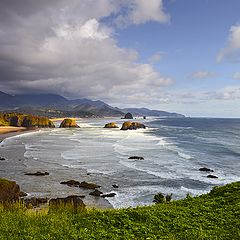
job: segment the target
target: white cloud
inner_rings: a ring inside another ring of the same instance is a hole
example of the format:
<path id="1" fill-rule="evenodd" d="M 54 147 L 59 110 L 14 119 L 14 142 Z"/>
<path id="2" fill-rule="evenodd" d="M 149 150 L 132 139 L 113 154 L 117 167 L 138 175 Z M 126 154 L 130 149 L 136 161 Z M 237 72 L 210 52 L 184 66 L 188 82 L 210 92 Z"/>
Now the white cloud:
<path id="1" fill-rule="evenodd" d="M 120 12 L 116 20 L 116 23 L 120 26 L 127 26 L 133 24 L 137 25 L 139 24 L 143 24 L 150 21 L 153 21 L 161 23 L 166 23 L 170 21 L 170 17 L 165 11 L 163 5 L 163 0 L 120 0 L 120 5 L 122 5 L 126 10 L 122 12 Z"/>
<path id="2" fill-rule="evenodd" d="M 230 28 L 230 31 L 227 44 L 218 54 L 217 58 L 217 62 L 222 62 L 220 61 L 226 60 L 235 62 L 239 62 L 240 60 L 240 25 L 235 25 Z"/>
<path id="3" fill-rule="evenodd" d="M 153 97 L 156 101 L 160 101 L 161 89 L 173 83 L 171 78 L 161 75 L 149 64 L 137 63 L 138 53 L 134 50 L 119 47 L 114 37 L 114 29 L 110 28 L 101 22 L 102 18 L 121 11 L 118 2 L 110 0 L 72 0 L 67 5 L 65 1 L 52 1 L 46 2 L 45 8 L 36 3 L 32 3 L 32 9 L 23 9 L 17 3 L 5 11 L 1 7 L 6 23 L 0 20 L 0 61 L 0 90 L 12 92 L 49 92 L 61 94 L 70 97 L 80 97 L 97 98 L 117 103 L 124 101 L 131 103 L 143 95 L 141 102 Z M 158 19 L 154 14 L 152 18 L 145 13 L 143 21 Z M 121 0 L 122 5 L 133 1 Z M 161 3 L 153 6 L 162 7 L 162 1 L 157 1 Z M 143 6 L 142 0 L 139 4 Z"/>
<path id="4" fill-rule="evenodd" d="M 237 80 L 240 80 L 240 72 L 236 72 L 235 74 L 234 72 L 233 78 Z"/>
<path id="5" fill-rule="evenodd" d="M 193 72 L 189 77 L 189 78 L 196 79 L 205 79 L 215 77 L 215 73 L 208 71 L 195 71 L 197 72 Z"/>

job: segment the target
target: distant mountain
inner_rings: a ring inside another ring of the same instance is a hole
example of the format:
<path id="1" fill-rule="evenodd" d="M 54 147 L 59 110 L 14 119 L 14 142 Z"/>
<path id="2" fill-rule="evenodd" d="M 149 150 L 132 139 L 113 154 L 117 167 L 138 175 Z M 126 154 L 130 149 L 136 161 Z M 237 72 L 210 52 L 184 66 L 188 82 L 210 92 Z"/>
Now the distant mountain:
<path id="1" fill-rule="evenodd" d="M 163 117 L 177 117 L 175 118 L 185 117 L 185 116 L 181 114 L 168 112 L 164 111 L 156 110 L 152 110 L 145 108 L 126 108 L 121 110 L 125 112 L 129 112 L 131 113 L 135 116 L 146 116 Z"/>
<path id="2" fill-rule="evenodd" d="M 0 91 L 0 111 L 13 111 L 42 116 L 53 117 L 105 117 L 109 116 L 116 117 L 123 117 L 125 113 L 129 112 L 133 114 L 133 116 L 145 116 L 168 117 L 183 117 L 185 116 L 177 113 L 171 113 L 163 111 L 156 110 L 152 110 L 145 108 L 131 108 L 121 109 L 113 107 L 100 100 L 95 101 L 85 98 L 81 99 L 69 100 L 59 95 L 53 94 L 41 94 L 35 95 L 31 94 L 11 95 Z"/>

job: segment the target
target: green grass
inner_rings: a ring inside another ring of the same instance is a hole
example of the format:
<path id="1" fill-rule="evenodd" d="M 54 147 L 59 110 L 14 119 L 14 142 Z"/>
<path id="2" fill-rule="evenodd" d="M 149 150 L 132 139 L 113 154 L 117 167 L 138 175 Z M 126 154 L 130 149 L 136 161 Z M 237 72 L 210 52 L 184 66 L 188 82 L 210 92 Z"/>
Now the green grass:
<path id="1" fill-rule="evenodd" d="M 88 210 L 75 214 L 70 211 L 55 211 L 48 213 L 29 213 L 21 206 L 13 206 L 11 209 L 5 210 L 1 207 L 0 214 L 0 239 L 70 239 L 154 239 L 215 239 L 230 240 L 240 239 L 240 182 L 236 182 L 222 187 L 216 187 L 208 194 L 197 197 L 189 197 L 185 199 L 166 203 L 157 204 L 153 206 L 102 211 L 96 210 Z"/>

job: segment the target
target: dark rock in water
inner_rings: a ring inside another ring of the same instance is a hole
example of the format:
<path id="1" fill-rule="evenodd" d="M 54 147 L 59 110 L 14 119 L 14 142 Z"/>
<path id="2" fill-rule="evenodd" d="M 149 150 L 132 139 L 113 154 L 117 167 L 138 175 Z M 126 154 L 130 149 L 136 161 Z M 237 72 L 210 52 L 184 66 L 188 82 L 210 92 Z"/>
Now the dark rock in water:
<path id="1" fill-rule="evenodd" d="M 105 198 L 106 197 L 113 197 L 117 194 L 115 193 L 110 193 L 106 194 L 102 194 L 101 197 Z"/>
<path id="2" fill-rule="evenodd" d="M 85 209 L 86 205 L 83 202 L 81 198 L 84 196 L 81 196 L 73 195 L 65 198 L 61 198 L 51 199 L 49 202 L 49 204 L 50 208 L 55 207 L 62 207 L 70 206 L 74 208 L 74 210 L 80 209 L 81 210 Z"/>
<path id="3" fill-rule="evenodd" d="M 75 120 L 73 119 L 65 119 L 61 122 L 60 127 L 61 128 L 80 128 L 77 124 Z"/>
<path id="4" fill-rule="evenodd" d="M 72 187 L 79 187 L 80 183 L 79 181 L 71 180 L 63 182 L 59 183 L 61 184 L 64 184 L 69 186 Z"/>
<path id="5" fill-rule="evenodd" d="M 0 161 L 2 161 L 7 160 L 5 158 L 1 157 L 0 156 Z"/>
<path id="6" fill-rule="evenodd" d="M 43 204 L 46 204 L 48 202 L 48 198 L 41 198 L 31 197 L 33 198 L 28 198 L 24 199 L 24 201 L 25 205 L 29 208 L 34 207 L 38 207 Z"/>
<path id="7" fill-rule="evenodd" d="M 9 201 L 15 201 L 19 199 L 20 193 L 20 188 L 18 184 L 17 185 L 15 181 L 11 181 L 6 179 L 0 178 L 0 202 Z"/>
<path id="8" fill-rule="evenodd" d="M 81 188 L 90 189 L 94 189 L 102 187 L 93 183 L 89 183 L 84 181 L 80 183 L 79 186 Z"/>
<path id="9" fill-rule="evenodd" d="M 38 171 L 34 173 L 25 173 L 25 175 L 32 176 L 45 176 L 50 174 L 47 172 L 42 172 Z"/>
<path id="10" fill-rule="evenodd" d="M 104 128 L 119 128 L 115 122 L 113 122 L 105 124 Z"/>
<path id="11" fill-rule="evenodd" d="M 146 119 L 146 116 L 143 116 L 143 119 Z"/>
<path id="12" fill-rule="evenodd" d="M 144 160 L 144 158 L 139 156 L 132 156 L 127 159 L 129 159 L 142 160 Z"/>
<path id="13" fill-rule="evenodd" d="M 122 125 L 121 130 L 132 130 L 141 129 L 141 128 L 145 129 L 146 127 L 145 125 L 137 122 L 133 122 L 127 121 L 129 122 L 124 122 Z"/>
<path id="14" fill-rule="evenodd" d="M 133 119 L 133 116 L 129 111 L 126 115 L 125 113 L 124 119 Z"/>
<path id="15" fill-rule="evenodd" d="M 213 175 L 208 175 L 207 178 L 219 178 L 217 176 Z"/>
<path id="16" fill-rule="evenodd" d="M 21 191 L 19 195 L 19 197 L 24 197 L 28 195 L 27 193 Z"/>
<path id="17" fill-rule="evenodd" d="M 214 172 L 212 169 L 204 167 L 200 168 L 199 167 L 199 171 L 212 172 Z"/>
<path id="18" fill-rule="evenodd" d="M 114 188 L 118 188 L 120 187 L 116 184 L 113 184 L 112 187 Z"/>
<path id="19" fill-rule="evenodd" d="M 104 193 L 96 189 L 94 191 L 89 193 L 89 195 L 101 197 L 99 196 L 102 194 Z"/>

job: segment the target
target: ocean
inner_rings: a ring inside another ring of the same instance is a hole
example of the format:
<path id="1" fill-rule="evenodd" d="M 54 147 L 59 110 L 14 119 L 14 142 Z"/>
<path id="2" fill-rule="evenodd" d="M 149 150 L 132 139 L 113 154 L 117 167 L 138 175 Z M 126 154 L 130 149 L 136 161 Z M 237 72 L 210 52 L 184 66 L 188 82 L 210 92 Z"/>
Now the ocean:
<path id="1" fill-rule="evenodd" d="M 101 189 L 104 193 L 115 192 L 117 196 L 107 199 L 114 208 L 131 207 L 152 204 L 153 196 L 159 192 L 166 194 L 172 193 L 172 199 L 178 199 L 185 198 L 186 194 L 197 195 L 209 192 L 213 186 L 218 186 L 240 180 L 240 119 L 187 118 L 173 118 L 159 119 L 150 117 L 145 120 L 139 118 L 135 120 L 145 124 L 147 129 L 123 131 L 116 129 L 104 129 L 103 125 L 114 120 L 119 126 L 123 123 L 123 119 L 82 119 L 78 121 L 80 129 L 43 129 L 36 132 L 25 133 L 4 140 L 1 144 L 0 155 L 8 159 L 0 163 L 0 177 L 5 177 L 17 181 L 23 190 L 31 196 L 46 197 L 60 197 L 75 194 L 85 194 L 87 198 L 93 205 L 99 201 L 96 197 L 88 196 L 89 191 L 60 184 L 61 181 L 72 180 L 93 182 L 102 185 Z M 47 170 L 51 175 L 42 177 L 27 176 L 23 173 Z M 212 168 L 214 172 L 210 173 L 198 171 L 202 167 Z M 142 156 L 143 160 L 127 159 L 131 156 Z M 217 176 L 218 178 L 206 178 L 210 174 Z M 117 184 L 120 188 L 113 188 L 112 184 Z"/>

